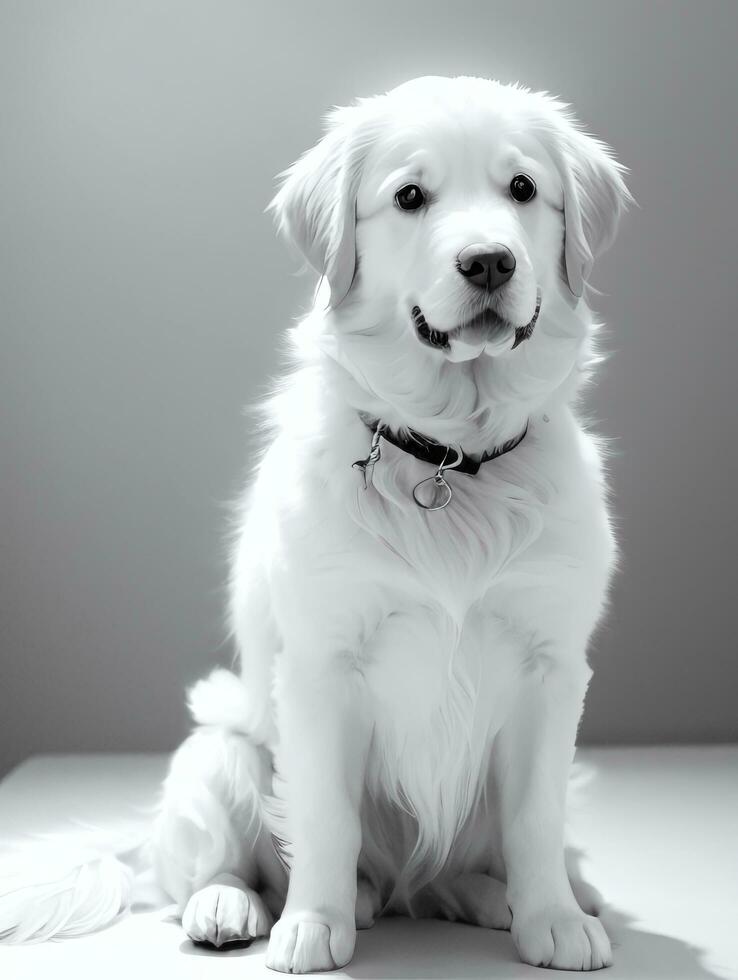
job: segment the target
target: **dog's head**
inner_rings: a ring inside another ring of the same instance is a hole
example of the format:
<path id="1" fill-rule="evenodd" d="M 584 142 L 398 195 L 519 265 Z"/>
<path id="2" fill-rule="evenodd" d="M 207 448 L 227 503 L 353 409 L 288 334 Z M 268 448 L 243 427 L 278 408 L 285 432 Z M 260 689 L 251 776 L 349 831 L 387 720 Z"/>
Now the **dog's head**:
<path id="1" fill-rule="evenodd" d="M 540 300 L 544 310 L 556 300 L 577 306 L 596 258 L 613 240 L 622 211 L 629 201 L 620 166 L 603 143 L 581 132 L 565 105 L 546 95 L 480 78 L 420 78 L 379 97 L 331 113 L 327 135 L 291 168 L 272 205 L 282 229 L 330 285 L 330 306 L 335 310 L 367 306 L 393 314 L 416 343 L 430 349 L 434 357 L 457 362 L 510 352 L 532 333 Z"/>

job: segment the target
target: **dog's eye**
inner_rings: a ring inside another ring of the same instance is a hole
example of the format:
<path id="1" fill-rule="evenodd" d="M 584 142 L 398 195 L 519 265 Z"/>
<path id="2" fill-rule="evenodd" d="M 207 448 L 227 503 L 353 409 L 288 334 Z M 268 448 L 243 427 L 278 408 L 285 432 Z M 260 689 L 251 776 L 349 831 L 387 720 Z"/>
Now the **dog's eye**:
<path id="1" fill-rule="evenodd" d="M 395 195 L 395 201 L 400 209 L 407 211 L 414 211 L 422 207 L 426 199 L 422 190 L 417 184 L 408 184 L 401 188 Z"/>
<path id="2" fill-rule="evenodd" d="M 536 193 L 536 184 L 530 176 L 521 173 L 514 176 L 510 184 L 510 193 L 513 199 L 519 203 L 527 203 L 535 197 Z"/>

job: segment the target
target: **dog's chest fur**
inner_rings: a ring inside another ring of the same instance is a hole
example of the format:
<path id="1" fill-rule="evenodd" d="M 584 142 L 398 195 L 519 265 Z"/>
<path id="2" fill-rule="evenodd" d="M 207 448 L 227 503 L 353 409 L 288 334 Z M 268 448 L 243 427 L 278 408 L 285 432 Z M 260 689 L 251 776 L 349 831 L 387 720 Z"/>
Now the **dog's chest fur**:
<path id="1" fill-rule="evenodd" d="M 362 474 L 345 463 L 366 454 L 370 433 L 355 429 L 347 447 L 339 439 L 328 453 L 331 466 L 345 464 L 328 495 L 348 520 L 342 535 L 350 536 L 352 563 L 337 601 L 360 604 L 365 631 L 353 657 L 369 698 L 374 732 L 367 778 L 370 799 L 381 806 L 387 803 L 414 817 L 418 830 L 409 870 L 432 872 L 446 860 L 462 826 L 471 817 L 484 786 L 494 736 L 502 725 L 519 686 L 532 671 L 543 674 L 559 655 L 560 620 L 569 617 L 578 592 L 606 560 L 586 494 L 591 497 L 591 475 L 575 456 L 576 434 L 573 419 L 564 421 L 550 440 L 543 420 L 533 425 L 525 442 L 511 454 L 483 465 L 477 477 L 447 472 L 454 498 L 444 511 L 425 512 L 413 501 L 412 487 L 435 470 L 386 442 L 364 489 Z M 386 821 L 375 820 L 364 830 L 367 837 L 386 833 Z M 333 550 L 337 542 L 325 541 L 325 550 Z M 385 852 L 390 843 L 384 839 L 378 849 Z"/>
<path id="2" fill-rule="evenodd" d="M 454 496 L 445 511 L 425 512 L 413 501 L 412 488 L 436 470 L 386 442 L 365 488 L 361 471 L 351 464 L 368 456 L 372 435 L 353 409 L 326 410 L 324 405 L 315 416 L 291 414 L 301 428 L 276 441 L 264 462 L 256 504 L 256 525 L 271 557 L 268 576 L 275 621 L 316 637 L 305 655 L 322 658 L 327 647 L 336 651 L 360 687 L 373 732 L 367 768 L 365 846 L 414 879 L 431 875 L 454 853 L 464 827 L 479 816 L 495 739 L 522 686 L 533 674 L 542 678 L 563 656 L 584 659 L 583 642 L 597 617 L 611 558 L 611 539 L 601 492 L 598 453 L 565 405 L 537 413 L 522 444 L 509 454 L 483 465 L 477 476 L 446 473 Z M 312 622 L 327 619 L 331 626 L 330 643 L 313 632 Z M 268 532 L 275 500 L 279 500 L 279 531 Z M 489 840 L 484 832 L 471 837 Z"/>

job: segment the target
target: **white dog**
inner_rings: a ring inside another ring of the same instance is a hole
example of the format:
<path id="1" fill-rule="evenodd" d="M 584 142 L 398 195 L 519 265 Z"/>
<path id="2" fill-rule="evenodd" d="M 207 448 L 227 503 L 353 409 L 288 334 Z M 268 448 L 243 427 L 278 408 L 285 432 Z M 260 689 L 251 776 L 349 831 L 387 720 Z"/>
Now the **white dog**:
<path id="1" fill-rule="evenodd" d="M 593 319 L 582 295 L 595 258 L 611 241 L 630 196 L 608 147 L 580 131 L 563 105 L 546 95 L 477 78 L 423 78 L 331 114 L 326 136 L 290 169 L 272 206 L 282 230 L 322 277 L 313 311 L 290 333 L 294 366 L 266 408 L 271 436 L 241 507 L 233 555 L 230 610 L 240 658 L 240 677 L 221 669 L 193 689 L 190 704 L 199 727 L 174 756 L 154 837 L 154 862 L 161 882 L 182 908 L 184 928 L 193 939 L 214 944 L 271 933 L 266 963 L 278 971 L 300 973 L 337 968 L 351 960 L 357 932 L 383 911 L 453 918 L 493 928 L 509 929 L 524 962 L 565 969 L 597 969 L 611 962 L 610 945 L 599 919 L 581 909 L 563 862 L 566 785 L 588 679 L 587 642 L 602 613 L 615 554 L 598 443 L 576 420 L 574 400 L 593 363 Z"/>

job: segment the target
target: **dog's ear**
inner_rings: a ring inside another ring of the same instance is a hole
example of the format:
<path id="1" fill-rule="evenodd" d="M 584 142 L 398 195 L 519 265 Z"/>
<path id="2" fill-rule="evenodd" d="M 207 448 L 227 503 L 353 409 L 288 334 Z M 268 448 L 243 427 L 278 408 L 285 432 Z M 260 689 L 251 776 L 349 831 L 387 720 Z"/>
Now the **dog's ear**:
<path id="1" fill-rule="evenodd" d="M 297 247 L 313 268 L 328 279 L 330 287 L 330 305 L 335 308 L 347 295 L 354 279 L 356 268 L 356 200 L 364 159 L 373 137 L 373 131 L 366 118 L 363 106 L 333 109 L 327 118 L 327 132 L 317 145 L 305 153 L 282 175 L 283 183 L 269 206 L 275 216 L 280 232 Z"/>
<path id="2" fill-rule="evenodd" d="M 622 214 L 634 200 L 622 178 L 628 169 L 616 161 L 610 147 L 600 140 L 581 131 L 574 120 L 564 112 L 560 110 L 558 123 L 546 142 L 563 182 L 565 235 L 564 260 L 567 279 L 570 291 L 577 298 L 581 297 L 595 261 L 614 241 Z M 566 108 L 558 102 L 557 107 L 561 110 Z"/>

